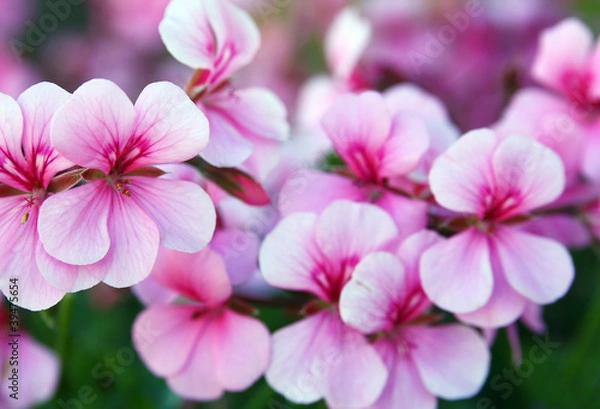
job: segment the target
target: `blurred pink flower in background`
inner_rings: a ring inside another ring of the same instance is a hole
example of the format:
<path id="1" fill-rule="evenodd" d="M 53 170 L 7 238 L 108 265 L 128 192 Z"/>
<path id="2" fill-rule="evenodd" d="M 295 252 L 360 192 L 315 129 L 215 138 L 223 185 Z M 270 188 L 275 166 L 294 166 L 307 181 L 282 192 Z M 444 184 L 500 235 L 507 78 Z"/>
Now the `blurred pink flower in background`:
<path id="1" fill-rule="evenodd" d="M 241 391 L 252 385 L 266 370 L 270 360 L 270 335 L 266 325 L 255 319 L 235 311 L 235 304 L 229 303 L 232 290 L 225 265 L 220 255 L 209 249 L 190 254 L 162 248 L 151 276 L 153 283 L 149 287 L 146 283 L 137 291 L 150 305 L 137 318 L 133 328 L 134 345 L 146 365 L 157 375 L 166 378 L 169 385 L 177 394 L 188 399 L 203 400 L 213 400 L 223 395 L 224 391 Z M 176 297 L 182 297 L 179 303 Z"/>

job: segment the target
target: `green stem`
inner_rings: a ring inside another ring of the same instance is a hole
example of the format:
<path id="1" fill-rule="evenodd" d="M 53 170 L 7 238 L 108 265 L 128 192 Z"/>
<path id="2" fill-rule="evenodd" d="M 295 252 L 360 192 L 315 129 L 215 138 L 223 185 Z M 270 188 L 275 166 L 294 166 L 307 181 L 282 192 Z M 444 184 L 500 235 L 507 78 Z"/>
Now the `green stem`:
<path id="1" fill-rule="evenodd" d="M 73 307 L 74 294 L 67 294 L 59 304 L 58 321 L 56 340 L 56 350 L 64 367 L 65 364 L 69 341 L 70 325 Z"/>

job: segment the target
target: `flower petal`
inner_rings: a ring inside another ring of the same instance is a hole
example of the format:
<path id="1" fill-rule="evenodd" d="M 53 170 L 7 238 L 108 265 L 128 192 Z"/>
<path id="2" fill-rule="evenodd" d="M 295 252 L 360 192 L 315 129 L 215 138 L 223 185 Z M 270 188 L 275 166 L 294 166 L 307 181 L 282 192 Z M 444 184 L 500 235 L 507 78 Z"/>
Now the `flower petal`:
<path id="1" fill-rule="evenodd" d="M 405 353 L 401 348 L 393 342 L 388 340 L 383 339 L 374 344 L 378 352 L 382 357 L 389 371 L 389 376 L 385 389 L 375 404 L 373 404 L 369 409 L 388 409 L 392 408 L 415 409 L 437 409 L 437 400 L 435 396 L 425 388 L 416 367 L 409 354 Z"/>
<path id="2" fill-rule="evenodd" d="M 513 229 L 507 228 L 501 228 L 496 231 L 494 243 L 497 247 L 499 257 L 508 281 L 513 288 L 529 299 L 538 304 L 546 304 L 554 302 L 563 296 L 568 290 L 574 278 L 574 265 L 568 252 L 564 246 L 552 240 Z"/>
<path id="3" fill-rule="evenodd" d="M 214 166 L 223 167 L 233 167 L 239 165 L 248 159 L 254 150 L 254 145 L 241 134 L 240 130 L 235 127 L 230 121 L 228 117 L 219 110 L 212 109 L 211 107 L 203 107 L 202 109 L 209 121 L 211 133 L 209 143 L 205 150 L 201 153 L 201 157 Z"/>
<path id="4" fill-rule="evenodd" d="M 142 91 L 135 104 L 137 114 L 135 132 L 141 139 L 139 143 L 145 148 L 141 157 L 135 161 L 134 165 L 124 172 L 148 165 L 173 163 L 186 161 L 197 155 L 207 146 L 209 138 L 209 126 L 207 118 L 189 98 L 182 89 L 168 82 L 158 82 L 149 85 Z"/>
<path id="5" fill-rule="evenodd" d="M 431 190 L 439 204 L 451 210 L 468 213 L 480 213 L 483 209 L 482 204 L 484 192 L 492 186 L 494 178 L 490 164 L 491 158 L 498 142 L 496 135 L 492 131 L 485 129 L 480 129 L 468 133 L 463 136 L 433 163 L 429 178 Z"/>
<path id="6" fill-rule="evenodd" d="M 133 326 L 133 342 L 136 350 L 144 362 L 152 372 L 160 376 L 169 376 L 180 372 L 189 361 L 197 340 L 201 336 L 209 322 L 201 318 L 194 320 L 193 316 L 199 310 L 198 306 L 188 305 L 157 305 L 144 310 L 136 319 Z M 173 349 L 173 345 L 178 346 Z"/>
<path id="7" fill-rule="evenodd" d="M 260 43 L 260 35 L 256 25 L 247 13 L 230 3 L 217 0 L 205 0 L 201 2 L 191 2 L 187 0 L 174 0 L 168 5 L 164 18 L 159 27 L 160 34 L 168 50 L 177 60 L 195 69 L 205 69 L 211 71 L 211 82 L 216 83 L 226 79 L 233 73 L 250 62 L 258 50 Z"/>
<path id="8" fill-rule="evenodd" d="M 473 329 L 457 324 L 451 324 L 434 327 L 410 327 L 405 330 L 405 335 L 415 347 L 410 352 L 425 386 L 432 394 L 447 399 L 459 399 L 473 396 L 480 390 L 484 383 L 488 374 L 491 356 L 485 340 Z"/>
<path id="9" fill-rule="evenodd" d="M 565 74 L 576 72 L 583 72 L 586 67 L 587 60 L 591 56 L 594 36 L 592 32 L 586 25 L 576 18 L 568 18 L 543 32 L 540 37 L 538 52 L 532 68 L 532 75 L 540 82 L 558 91 L 565 91 Z"/>
<path id="10" fill-rule="evenodd" d="M 424 120 L 414 114 L 405 112 L 399 112 L 393 116 L 391 133 L 389 139 L 383 144 L 383 156 L 379 171 L 380 175 L 384 177 L 391 177 L 405 175 L 412 171 L 418 167 L 423 156 L 429 147 L 429 134 Z"/>
<path id="11" fill-rule="evenodd" d="M 506 280 L 505 273 L 501 264 L 496 250 L 492 247 L 491 254 L 491 258 L 494 282 L 492 294 L 486 304 L 482 307 L 472 312 L 461 314 L 457 314 L 457 318 L 466 323 L 485 329 L 505 327 L 516 321 L 521 315 L 526 307 L 527 301 L 525 297 L 515 291 Z"/>
<path id="12" fill-rule="evenodd" d="M 113 193 L 110 187 L 102 181 L 96 181 L 52 196 L 45 200 L 41 207 L 38 226 L 39 235 L 46 251 L 52 256 L 65 263 L 79 265 L 84 265 L 97 262 L 107 254 L 111 244 L 108 227 L 108 217 Z"/>
<path id="13" fill-rule="evenodd" d="M 370 334 L 391 329 L 394 323 L 394 313 L 411 295 L 411 289 L 406 287 L 405 282 L 406 276 L 404 267 L 401 263 L 392 253 L 378 252 L 369 255 L 362 259 L 356 266 L 353 272 L 351 280 L 345 285 L 341 293 L 339 308 L 342 319 L 347 324 L 366 334 Z"/>
<path id="14" fill-rule="evenodd" d="M 324 130 L 332 142 L 336 150 L 355 174 L 362 178 L 369 179 L 377 176 L 379 161 L 379 151 L 390 135 L 392 128 L 392 118 L 381 95 L 375 92 L 369 91 L 359 95 L 347 94 L 338 98 L 323 117 L 322 124 Z"/>
<path id="15" fill-rule="evenodd" d="M 368 20 L 360 16 L 359 12 L 356 8 L 348 7 L 340 12 L 335 18 L 327 33 L 325 40 L 325 48 L 326 58 L 330 69 L 336 77 L 345 80 L 349 80 L 355 68 L 371 37 L 371 27 Z"/>
<path id="16" fill-rule="evenodd" d="M 166 287 L 192 300 L 200 301 L 208 305 L 216 305 L 222 303 L 230 297 L 232 291 L 223 260 L 220 255 L 208 248 L 196 253 L 184 253 L 161 247 L 152 271 L 152 277 Z"/>
<path id="17" fill-rule="evenodd" d="M 187 252 L 197 252 L 206 246 L 213 236 L 216 224 L 216 213 L 211 199 L 202 188 L 191 182 L 142 177 L 131 177 L 131 199 L 154 220 L 160 232 L 160 240 L 162 245 L 175 250 Z"/>
<path id="18" fill-rule="evenodd" d="M 72 162 L 84 167 L 98 169 L 108 174 L 116 158 L 117 152 L 123 150 L 133 136 L 134 123 L 136 115 L 134 107 L 128 96 L 115 84 L 109 80 L 95 79 L 82 84 L 56 113 L 52 122 L 51 133 L 52 143 L 56 150 Z"/>
<path id="19" fill-rule="evenodd" d="M 471 228 L 427 249 L 420 260 L 420 270 L 423 288 L 425 292 L 431 300 L 442 308 L 457 313 L 471 312 L 485 305 L 492 293 L 493 283 L 489 246 L 487 237 L 475 228 Z"/>
<path id="20" fill-rule="evenodd" d="M 246 389 L 262 376 L 270 362 L 270 334 L 266 326 L 256 319 L 241 315 L 232 311 L 225 310 L 222 316 L 217 319 L 212 330 L 213 337 L 212 348 L 213 362 L 215 374 L 221 386 L 228 391 L 240 391 Z"/>
<path id="21" fill-rule="evenodd" d="M 317 219 L 316 214 L 306 213 L 295 213 L 282 220 L 264 240 L 259 255 L 259 263 L 261 271 L 266 281 L 273 286 L 284 289 L 310 292 L 322 298 L 327 298 L 326 294 L 313 277 L 313 272 L 317 269 L 321 254 L 314 239 L 314 230 Z"/>
<path id="22" fill-rule="evenodd" d="M 287 109 L 281 100 L 272 92 L 265 88 L 248 88 L 236 91 L 223 97 L 212 99 L 207 103 L 211 110 L 218 110 L 244 137 L 263 138 L 281 141 L 287 139 L 290 133 L 290 126 L 287 121 Z"/>
<path id="23" fill-rule="evenodd" d="M 22 110 L 24 119 L 23 140 L 23 148 L 25 156 L 37 171 L 45 189 L 48 186 L 52 178 L 59 172 L 73 166 L 72 162 L 58 154 L 51 144 L 50 131 L 50 123 L 55 113 L 66 101 L 71 95 L 67 92 L 53 83 L 42 82 L 31 87 L 18 97 L 18 102 Z"/>
<path id="24" fill-rule="evenodd" d="M 37 232 L 37 221 L 38 217 L 36 209 L 30 209 L 26 207 L 25 197 L 20 196 L 0 199 L 0 236 L 5 240 L 0 248 L 0 288 L 5 296 L 14 304 L 27 309 L 37 311 L 50 308 L 60 301 L 65 293 L 50 285 L 41 274 L 36 263 L 36 254 L 41 248 Z M 21 221 L 20 213 L 29 209 L 29 218 L 24 225 Z"/>
<path id="25" fill-rule="evenodd" d="M 261 241 L 259 237 L 252 232 L 234 228 L 221 228 L 216 231 L 213 239 L 209 246 L 220 255 L 225 263 L 228 274 L 233 285 L 241 284 L 249 280 L 254 274 L 258 266 L 258 255 Z"/>
<path id="26" fill-rule="evenodd" d="M 112 287 L 122 288 L 129 287 L 142 281 L 149 275 L 156 259 L 159 245 L 159 231 L 152 219 L 130 198 L 118 193 L 113 193 L 108 224 L 111 245 L 107 254 L 103 259 L 96 263 L 85 267 L 90 273 Z"/>
<path id="27" fill-rule="evenodd" d="M 357 203 L 339 199 L 326 208 L 319 217 L 316 225 L 315 238 L 320 250 L 332 261 L 346 261 L 354 258 L 359 259 L 374 251 L 381 250 L 398 236 L 398 231 L 392 218 L 383 210 L 374 205 Z"/>
<path id="28" fill-rule="evenodd" d="M 518 136 L 509 136 L 500 143 L 493 155 L 493 167 L 496 180 L 496 195 L 510 194 L 517 197 L 519 201 L 512 210 L 505 213 L 502 217 L 507 218 L 550 203 L 559 197 L 565 188 L 566 180 L 565 169 L 559 156 L 551 149 L 530 138 Z"/>

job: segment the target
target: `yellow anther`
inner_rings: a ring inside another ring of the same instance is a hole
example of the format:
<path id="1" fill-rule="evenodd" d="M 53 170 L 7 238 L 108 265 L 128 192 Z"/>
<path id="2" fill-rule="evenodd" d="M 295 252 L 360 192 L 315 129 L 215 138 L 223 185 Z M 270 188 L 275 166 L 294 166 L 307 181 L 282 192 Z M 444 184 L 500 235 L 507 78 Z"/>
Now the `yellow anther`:
<path id="1" fill-rule="evenodd" d="M 22 224 L 24 224 L 28 221 L 29 217 L 29 213 L 25 213 L 22 218 L 21 221 Z"/>

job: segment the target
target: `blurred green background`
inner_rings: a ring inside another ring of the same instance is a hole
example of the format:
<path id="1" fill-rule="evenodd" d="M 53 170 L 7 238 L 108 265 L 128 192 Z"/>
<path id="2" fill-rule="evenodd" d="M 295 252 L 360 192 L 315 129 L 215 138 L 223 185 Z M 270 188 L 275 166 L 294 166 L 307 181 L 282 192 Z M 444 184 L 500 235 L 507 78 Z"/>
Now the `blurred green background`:
<path id="1" fill-rule="evenodd" d="M 131 326 L 142 306 L 129 291 L 117 291 L 100 287 L 91 291 L 76 294 L 47 312 L 35 314 L 21 311 L 22 323 L 38 340 L 58 351 L 63 363 L 62 379 L 55 399 L 36 408 L 41 409 L 61 408 L 59 402 L 88 400 L 89 404 L 65 406 L 74 409 L 81 407 L 88 409 L 249 409 L 326 408 L 323 403 L 307 406 L 293 405 L 276 394 L 261 380 L 246 392 L 228 394 L 218 402 L 202 403 L 184 402 L 170 392 L 164 381 L 153 376 L 135 355 L 131 341 Z M 439 409 L 499 409 L 503 408 L 560 409 L 600 409 L 600 261 L 592 250 L 573 252 L 577 270 L 576 280 L 567 297 L 546 308 L 544 316 L 549 329 L 548 339 L 559 344 L 542 363 L 525 366 L 511 382 L 506 374 L 513 369 L 510 350 L 505 332 L 501 331 L 493 348 L 493 360 L 489 378 L 479 395 L 470 400 L 455 402 L 440 401 Z M 600 24 L 600 0 L 587 0 L 577 3 L 577 13 L 597 31 Z M 277 310 L 262 308 L 259 316 L 274 330 L 290 322 L 290 318 Z M 85 26 L 85 3 L 62 25 L 71 29 Z M 519 331 L 525 359 L 535 341 L 534 334 L 520 326 Z"/>

